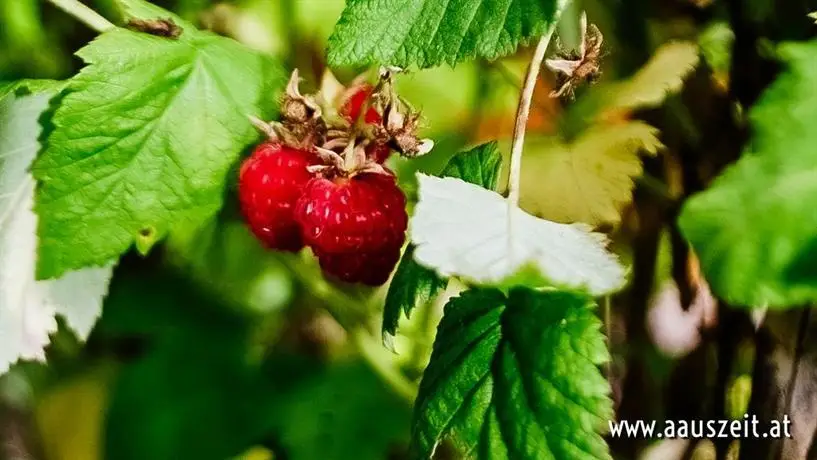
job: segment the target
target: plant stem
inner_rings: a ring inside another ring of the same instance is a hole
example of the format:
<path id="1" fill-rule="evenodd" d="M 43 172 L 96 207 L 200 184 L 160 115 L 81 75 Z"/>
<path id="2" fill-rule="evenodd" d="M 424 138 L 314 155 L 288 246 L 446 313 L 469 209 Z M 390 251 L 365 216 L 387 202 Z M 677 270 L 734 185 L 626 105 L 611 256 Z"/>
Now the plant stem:
<path id="1" fill-rule="evenodd" d="M 612 350 L 613 343 L 612 332 L 612 323 L 613 319 L 612 314 L 611 297 L 608 295 L 603 298 L 603 308 L 604 324 L 607 346 L 608 350 Z M 613 361 L 612 363 L 612 357 L 605 365 L 606 374 L 607 374 L 608 381 L 612 381 Z"/>
<path id="2" fill-rule="evenodd" d="M 402 373 L 400 369 L 394 365 L 392 358 L 392 353 L 385 349 L 382 345 L 380 341 L 375 339 L 366 331 L 361 328 L 357 328 L 349 331 L 350 337 L 363 358 L 369 363 L 374 371 L 400 396 L 406 400 L 409 404 L 413 404 L 417 394 L 417 389 Z"/>
<path id="3" fill-rule="evenodd" d="M 52 4 L 86 25 L 92 29 L 100 33 L 104 32 L 115 27 L 115 25 L 95 11 L 77 0 L 47 0 Z"/>
<path id="4" fill-rule="evenodd" d="M 360 302 L 356 301 L 340 290 L 336 289 L 318 275 L 308 270 L 302 257 L 296 254 L 291 256 L 287 254 L 279 259 L 282 263 L 298 281 L 313 296 L 326 304 L 328 313 L 345 329 L 352 330 L 366 321 L 366 314 L 361 308 Z"/>
<path id="5" fill-rule="evenodd" d="M 524 84 L 521 93 L 517 111 L 512 143 L 508 187 L 509 192 L 508 201 L 510 206 L 518 206 L 519 196 L 522 154 L 526 129 L 535 87 L 541 66 L 542 66 L 549 43 L 559 21 L 560 15 L 566 4 L 558 9 L 552 23 L 544 35 L 540 39 L 528 67 Z"/>
<path id="6" fill-rule="evenodd" d="M 374 338 L 365 327 L 366 318 L 360 307 L 360 302 L 356 301 L 343 292 L 333 287 L 323 279 L 316 278 L 315 274 L 306 271 L 302 261 L 298 256 L 290 257 L 285 256 L 280 259 L 299 282 L 313 295 L 324 302 L 326 309 L 330 314 L 347 332 L 360 354 L 378 375 L 399 395 L 405 398 L 409 403 L 413 403 L 417 392 L 414 384 L 406 378 L 395 364 L 392 358 L 392 353 L 385 349 L 380 341 Z"/>

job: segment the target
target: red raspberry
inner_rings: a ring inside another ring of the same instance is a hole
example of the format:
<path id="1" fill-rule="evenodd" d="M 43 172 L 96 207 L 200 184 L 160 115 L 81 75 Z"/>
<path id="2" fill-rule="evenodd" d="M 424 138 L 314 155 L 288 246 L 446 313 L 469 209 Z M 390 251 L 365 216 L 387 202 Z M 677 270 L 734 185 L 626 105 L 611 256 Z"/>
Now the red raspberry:
<path id="1" fill-rule="evenodd" d="M 357 120 L 360 115 L 364 104 L 371 95 L 373 91 L 373 86 L 365 84 L 360 86 L 349 96 L 340 109 L 340 114 L 350 122 Z M 367 147 L 366 152 L 369 157 L 379 163 L 383 163 L 387 160 L 391 153 L 390 147 L 386 144 L 375 143 Z M 382 117 L 373 107 L 369 107 L 364 118 L 365 123 L 375 125 L 382 123 Z"/>
<path id="2" fill-rule="evenodd" d="M 401 252 L 401 245 L 391 247 L 387 247 L 378 251 L 370 252 L 356 252 L 336 254 L 316 251 L 320 265 L 324 272 L 331 274 L 342 281 L 353 283 L 357 282 L 372 286 L 379 286 L 383 284 L 389 279 L 390 275 L 400 258 Z"/>
<path id="3" fill-rule="evenodd" d="M 381 164 L 385 162 L 389 157 L 391 153 L 390 147 L 386 144 L 376 143 L 378 144 L 373 144 L 366 147 L 366 152 L 368 157 Z"/>
<path id="4" fill-rule="evenodd" d="M 363 106 L 371 95 L 373 91 L 373 86 L 365 84 L 358 87 L 348 98 L 344 103 L 340 110 L 340 114 L 350 122 L 357 120 L 361 113 Z M 364 120 L 368 124 L 377 124 L 381 123 L 382 119 L 380 115 L 374 108 L 370 106 L 367 111 Z"/>
<path id="5" fill-rule="evenodd" d="M 319 258 L 323 270 L 347 282 L 362 282 L 368 284 L 383 284 L 396 264 L 404 241 L 408 220 L 405 208 L 406 201 L 393 176 L 373 173 L 362 173 L 349 178 L 315 178 L 308 183 L 296 205 L 295 218 L 301 225 L 303 238 Z"/>
<path id="6" fill-rule="evenodd" d="M 239 179 L 239 196 L 242 211 L 253 233 L 269 248 L 294 252 L 300 250 L 304 245 L 300 229 L 293 215 L 296 202 L 301 195 L 305 186 L 314 176 L 307 170 L 307 166 L 318 163 L 317 157 L 313 154 L 277 143 L 268 142 L 259 145 L 241 167 Z"/>

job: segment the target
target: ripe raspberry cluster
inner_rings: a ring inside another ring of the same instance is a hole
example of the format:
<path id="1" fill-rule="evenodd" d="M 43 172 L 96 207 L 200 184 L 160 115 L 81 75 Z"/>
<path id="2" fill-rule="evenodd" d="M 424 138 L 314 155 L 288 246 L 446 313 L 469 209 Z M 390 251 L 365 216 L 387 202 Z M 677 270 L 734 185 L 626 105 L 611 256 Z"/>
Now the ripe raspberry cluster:
<path id="1" fill-rule="evenodd" d="M 433 144 L 416 136 L 418 116 L 395 94 L 391 71 L 382 71 L 377 85 L 371 85 L 361 77 L 345 89 L 328 74 L 318 94 L 302 95 L 299 90 L 299 78 L 296 70 L 281 101 L 281 122 L 269 122 L 253 119 L 254 125 L 268 135 L 269 139 L 256 147 L 252 155 L 242 164 L 239 180 L 239 195 L 242 211 L 252 232 L 270 249 L 296 252 L 309 245 L 324 272 L 346 282 L 378 286 L 386 282 L 399 259 L 408 221 L 405 196 L 398 186 L 393 172 L 383 165 L 394 150 L 407 158 L 427 153 Z"/>

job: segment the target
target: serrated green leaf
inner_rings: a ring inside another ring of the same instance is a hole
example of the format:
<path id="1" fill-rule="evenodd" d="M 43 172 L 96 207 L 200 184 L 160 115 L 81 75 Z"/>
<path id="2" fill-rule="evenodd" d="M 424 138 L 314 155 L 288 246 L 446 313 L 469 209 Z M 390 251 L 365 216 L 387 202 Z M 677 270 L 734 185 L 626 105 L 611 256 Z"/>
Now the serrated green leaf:
<path id="1" fill-rule="evenodd" d="M 447 279 L 441 277 L 434 271 L 418 264 L 413 257 L 415 249 L 414 245 L 409 244 L 401 259 L 396 272 L 389 286 L 384 308 L 382 331 L 384 339 L 395 334 L 402 313 L 408 318 L 414 309 L 422 306 L 433 300 L 447 286 Z"/>
<path id="2" fill-rule="evenodd" d="M 595 126 L 586 130 L 572 142 L 566 143 L 558 136 L 534 139 L 526 144 L 520 202 L 522 208 L 545 219 L 565 223 L 581 222 L 594 226 L 606 223 L 617 224 L 620 220 L 620 210 L 632 199 L 633 179 L 642 174 L 642 163 L 639 153 L 654 155 L 662 145 L 657 136 L 659 130 L 643 122 L 634 121 L 621 124 Z"/>
<path id="3" fill-rule="evenodd" d="M 415 65 L 421 68 L 433 67 L 445 63 L 452 65 L 462 61 L 479 57 L 493 59 L 511 54 L 520 46 L 554 28 L 566 1 L 562 0 L 505 0 L 486 2 L 479 0 L 463 0 L 452 2 L 445 0 L 349 0 L 329 40 L 328 59 L 332 66 L 381 64 L 405 67 Z"/>
<path id="4" fill-rule="evenodd" d="M 449 177 L 458 178 L 486 189 L 491 190 L 496 190 L 497 185 L 501 168 L 502 158 L 497 146 L 497 142 L 490 142 L 476 147 L 466 152 L 459 153 L 450 159 L 440 175 L 442 177 Z"/>
<path id="5" fill-rule="evenodd" d="M 679 219 L 680 228 L 695 250 L 701 262 L 705 276 L 715 294 L 730 304 L 752 308 L 762 307 L 777 308 L 793 307 L 817 301 L 817 239 L 813 230 L 817 227 L 816 201 L 817 183 L 813 178 L 817 171 L 814 149 L 817 138 L 812 122 L 817 116 L 817 101 L 813 90 L 817 82 L 817 66 L 813 57 L 817 51 L 817 40 L 805 43 L 787 44 L 780 48 L 780 54 L 787 64 L 787 69 L 762 96 L 750 113 L 753 137 L 746 155 L 716 179 L 709 189 L 694 196 L 686 202 Z"/>
<path id="6" fill-rule="evenodd" d="M 513 288 L 507 297 L 497 289 L 472 289 L 449 301 L 439 327 L 431 359 L 422 381 L 417 399 L 413 424 L 412 447 L 415 458 L 430 458 L 438 443 L 446 439 L 470 458 L 491 459 L 593 460 L 610 458 L 606 444 L 600 434 L 613 414 L 608 385 L 598 366 L 609 360 L 600 322 L 594 313 L 592 300 L 580 294 L 564 291 L 537 291 L 524 288 Z"/>
<path id="7" fill-rule="evenodd" d="M 206 219 L 220 208 L 227 170 L 246 146 L 258 136 L 246 116 L 270 117 L 276 91 L 283 83 L 283 74 L 275 63 L 228 39 L 204 33 L 184 34 L 179 41 L 118 29 L 106 32 L 77 54 L 89 65 L 69 82 L 66 93 L 52 119 L 54 128 L 48 138 L 46 148 L 32 169 L 40 184 L 36 199 L 36 210 L 40 216 L 38 278 L 53 278 L 70 269 L 107 263 L 135 245 L 145 253 L 175 225 Z"/>
<path id="8" fill-rule="evenodd" d="M 434 299 L 447 286 L 447 279 L 439 276 L 435 271 L 420 265 L 414 260 L 415 245 L 409 244 L 403 256 L 389 287 L 385 303 L 382 330 L 385 337 L 395 334 L 402 313 L 409 317 L 412 311 Z M 441 173 L 441 177 L 454 177 L 493 191 L 497 185 L 502 159 L 495 141 L 475 147 L 469 151 L 460 153 L 451 158 Z"/>
<path id="9" fill-rule="evenodd" d="M 115 3 L 119 10 L 122 16 L 123 24 L 132 19 L 148 20 L 163 19 L 171 19 L 186 32 L 197 33 L 197 29 L 190 23 L 184 20 L 177 15 L 145 0 L 115 0 Z"/>

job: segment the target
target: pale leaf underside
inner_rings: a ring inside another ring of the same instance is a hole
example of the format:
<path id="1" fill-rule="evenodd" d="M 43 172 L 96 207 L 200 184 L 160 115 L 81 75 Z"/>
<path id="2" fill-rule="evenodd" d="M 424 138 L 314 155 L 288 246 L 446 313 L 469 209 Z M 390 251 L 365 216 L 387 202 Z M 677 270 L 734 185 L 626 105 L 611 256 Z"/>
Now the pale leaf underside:
<path id="1" fill-rule="evenodd" d="M 439 178 L 418 173 L 419 199 L 411 225 L 411 239 L 416 246 L 415 259 L 423 265 L 436 270 L 443 276 L 457 276 L 469 281 L 484 284 L 501 283 L 528 267 L 533 267 L 555 285 L 586 289 L 598 295 L 615 291 L 623 285 L 625 276 L 624 270 L 615 257 L 606 250 L 604 236 L 590 231 L 585 225 L 557 223 L 537 218 L 516 207 L 511 207 L 500 194 L 454 178 Z"/>

